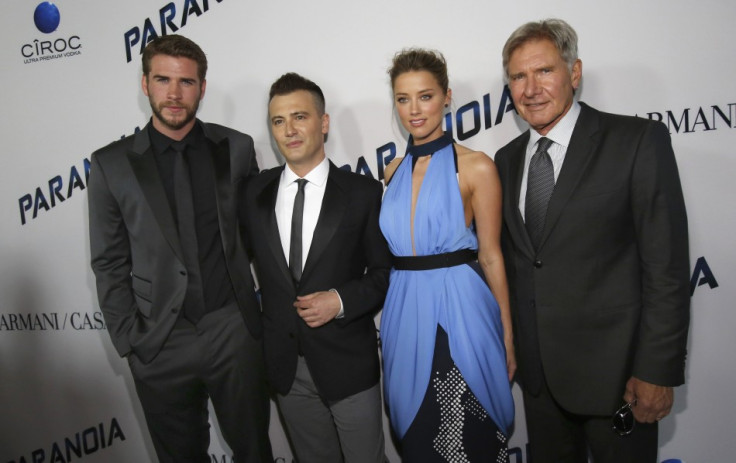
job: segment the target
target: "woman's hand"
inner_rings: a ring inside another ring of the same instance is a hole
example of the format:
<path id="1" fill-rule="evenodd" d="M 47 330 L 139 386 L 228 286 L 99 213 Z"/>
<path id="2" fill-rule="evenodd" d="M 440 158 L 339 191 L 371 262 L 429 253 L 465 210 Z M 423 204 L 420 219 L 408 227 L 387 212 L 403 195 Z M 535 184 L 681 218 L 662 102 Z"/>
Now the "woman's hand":
<path id="1" fill-rule="evenodd" d="M 505 337 L 504 342 L 506 350 L 506 361 L 508 376 L 510 383 L 513 379 L 517 369 L 517 366 L 513 341 L 513 338 L 509 337 Z"/>

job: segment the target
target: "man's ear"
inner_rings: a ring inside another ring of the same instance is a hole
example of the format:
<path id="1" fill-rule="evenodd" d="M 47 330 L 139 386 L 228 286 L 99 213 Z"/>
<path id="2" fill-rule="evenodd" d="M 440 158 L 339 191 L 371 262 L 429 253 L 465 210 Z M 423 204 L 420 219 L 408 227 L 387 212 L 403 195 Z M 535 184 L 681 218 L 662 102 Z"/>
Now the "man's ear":
<path id="1" fill-rule="evenodd" d="M 571 74 L 571 78 L 573 89 L 577 90 L 579 86 L 582 75 L 582 61 L 578 58 L 573 65 Z"/>

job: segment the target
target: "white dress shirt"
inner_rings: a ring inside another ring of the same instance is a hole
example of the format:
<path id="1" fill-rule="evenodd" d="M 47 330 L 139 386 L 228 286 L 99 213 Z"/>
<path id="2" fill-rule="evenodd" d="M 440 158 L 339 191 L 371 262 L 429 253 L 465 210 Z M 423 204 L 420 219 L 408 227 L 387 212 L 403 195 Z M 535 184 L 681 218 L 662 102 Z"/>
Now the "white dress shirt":
<path id="1" fill-rule="evenodd" d="M 302 269 L 305 266 L 313 238 L 317 222 L 320 214 L 330 167 L 327 157 L 302 178 L 307 180 L 304 191 L 304 204 L 302 234 Z M 291 170 L 287 164 L 282 173 L 279 183 L 275 208 L 276 219 L 283 251 L 288 264 L 290 255 L 291 235 L 291 225 L 294 203 L 298 187 L 296 181 L 300 178 Z M 336 290 L 330 289 L 337 294 L 340 301 L 341 309 L 336 318 L 341 318 L 345 315 L 342 300 Z"/>
<path id="2" fill-rule="evenodd" d="M 302 235 L 302 269 L 306 262 L 323 201 L 329 169 L 329 162 L 326 158 L 302 178 L 307 180 L 304 192 L 304 209 Z M 296 181 L 300 178 L 291 170 L 287 163 L 280 178 L 275 209 L 280 238 L 285 257 L 289 261 L 291 238 L 291 224 L 295 197 L 299 187 Z"/>
<path id="3" fill-rule="evenodd" d="M 549 139 L 553 142 L 548 151 L 553 164 L 555 184 L 559 176 L 576 122 L 580 112 L 580 106 L 577 101 L 573 101 L 573 104 L 567 113 L 550 131 L 545 137 Z M 525 218 L 525 204 L 527 188 L 529 166 L 533 155 L 536 151 L 538 142 L 542 135 L 535 131 L 530 129 L 530 136 L 525 155 L 522 181 L 521 183 L 519 201 L 519 209 L 523 218 Z"/>

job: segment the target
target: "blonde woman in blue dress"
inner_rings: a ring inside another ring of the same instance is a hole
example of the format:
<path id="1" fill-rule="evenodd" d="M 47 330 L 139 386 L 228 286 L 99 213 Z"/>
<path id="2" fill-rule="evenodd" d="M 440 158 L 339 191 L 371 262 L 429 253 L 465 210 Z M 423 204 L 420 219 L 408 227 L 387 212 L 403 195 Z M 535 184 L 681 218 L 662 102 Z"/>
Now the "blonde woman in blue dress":
<path id="1" fill-rule="evenodd" d="M 438 51 L 409 48 L 396 54 L 389 70 L 397 115 L 410 136 L 406 157 L 394 160 L 386 169 L 386 188 L 379 222 L 395 259 L 381 321 L 385 392 L 393 430 L 401 442 L 402 462 L 507 462 L 507 439 L 515 411 L 509 383 L 516 369 L 507 284 L 500 244 L 501 216 L 501 186 L 494 163 L 486 154 L 456 144 L 442 126 L 445 111 L 451 100 L 445 59 Z"/>

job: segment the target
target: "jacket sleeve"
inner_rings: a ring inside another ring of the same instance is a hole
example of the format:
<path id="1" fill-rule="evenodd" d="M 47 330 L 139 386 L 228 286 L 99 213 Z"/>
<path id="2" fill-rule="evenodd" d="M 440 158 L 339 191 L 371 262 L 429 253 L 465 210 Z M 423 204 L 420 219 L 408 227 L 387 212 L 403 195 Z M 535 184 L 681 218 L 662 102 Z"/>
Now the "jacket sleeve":
<path id="1" fill-rule="evenodd" d="M 131 349 L 127 334 L 135 321 L 137 308 L 133 293 L 131 271 L 131 255 L 127 230 L 118 204 L 109 187 L 98 153 L 94 153 L 91 158 L 91 166 L 88 187 L 89 215 L 89 226 L 91 265 L 96 279 L 98 301 L 114 346 L 121 356 L 127 355 Z"/>
<path id="2" fill-rule="evenodd" d="M 357 279 L 351 280 L 336 288 L 343 302 L 345 316 L 337 323 L 348 323 L 369 313 L 376 312 L 382 307 L 388 287 L 391 265 L 391 256 L 388 246 L 379 226 L 379 217 L 382 195 L 382 186 L 378 181 L 371 184 L 368 217 L 362 239 L 362 247 L 367 264 L 366 271 L 363 276 Z"/>
<path id="3" fill-rule="evenodd" d="M 684 201 L 677 167 L 669 135 L 665 126 L 659 123 L 649 123 L 638 147 L 633 168 L 631 189 L 632 207 L 640 259 L 642 294 L 642 310 L 636 350 L 633 367 L 633 376 L 651 383 L 664 386 L 676 386 L 684 383 L 684 368 L 689 321 L 689 266 L 688 227 Z"/>

